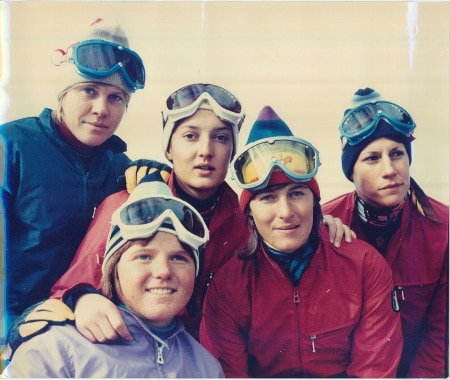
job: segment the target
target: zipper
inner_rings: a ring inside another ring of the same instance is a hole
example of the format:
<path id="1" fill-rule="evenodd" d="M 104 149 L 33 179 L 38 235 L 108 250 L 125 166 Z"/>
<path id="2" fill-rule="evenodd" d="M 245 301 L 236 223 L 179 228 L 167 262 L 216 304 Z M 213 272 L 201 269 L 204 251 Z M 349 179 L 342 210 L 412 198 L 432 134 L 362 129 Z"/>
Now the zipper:
<path id="1" fill-rule="evenodd" d="M 163 351 L 164 347 L 163 346 L 158 344 L 157 347 L 156 354 L 157 352 L 157 363 L 160 364 L 164 364 Z"/>
<path id="2" fill-rule="evenodd" d="M 316 353 L 315 344 L 315 342 L 314 342 L 317 337 L 316 335 L 313 335 L 309 338 L 311 339 L 312 351 L 314 353 Z"/>
<path id="3" fill-rule="evenodd" d="M 206 287 L 210 287 L 209 286 L 215 273 L 214 272 L 210 272 L 209 277 L 207 282 Z"/>
<path id="4" fill-rule="evenodd" d="M 402 291 L 401 292 L 401 299 L 404 300 L 405 300 L 405 296 L 404 291 L 402 286 L 398 286 L 397 289 L 398 290 Z"/>
<path id="5" fill-rule="evenodd" d="M 295 287 L 294 290 L 294 295 L 293 299 L 294 303 L 298 304 L 299 302 L 299 298 L 298 287 Z"/>

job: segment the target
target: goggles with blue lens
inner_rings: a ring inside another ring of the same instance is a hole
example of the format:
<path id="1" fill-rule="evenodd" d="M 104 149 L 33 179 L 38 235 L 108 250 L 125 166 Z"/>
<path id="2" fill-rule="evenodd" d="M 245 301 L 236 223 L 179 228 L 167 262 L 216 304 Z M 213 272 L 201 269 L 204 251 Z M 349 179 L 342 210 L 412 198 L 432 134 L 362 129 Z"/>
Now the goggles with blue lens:
<path id="1" fill-rule="evenodd" d="M 306 182 L 316 176 L 320 164 L 319 152 L 316 148 L 306 141 L 299 138 L 289 137 L 272 137 L 265 139 L 259 140 L 247 146 L 244 152 L 235 158 L 231 164 L 230 168 L 232 177 L 240 188 L 245 189 L 257 190 L 265 187 L 269 181 L 272 172 L 276 167 L 280 169 L 294 182 Z"/>
<path id="2" fill-rule="evenodd" d="M 159 231 L 164 231 L 176 234 L 179 240 L 193 249 L 196 265 L 196 275 L 198 274 L 199 266 L 199 255 L 198 250 L 202 246 L 209 240 L 209 231 L 202 217 L 192 206 L 180 199 L 174 197 L 164 196 L 156 196 L 138 200 L 129 204 L 125 204 L 114 213 L 112 217 L 112 226 L 108 240 L 102 268 L 104 269 L 106 263 L 113 254 L 115 252 L 129 240 L 142 239 L 150 237 Z"/>
<path id="3" fill-rule="evenodd" d="M 145 71 L 143 63 L 139 55 L 135 52 L 121 45 L 108 41 L 97 39 L 81 41 L 73 45 L 68 49 L 67 53 L 63 52 L 64 56 L 64 60 L 60 62 L 72 60 L 81 75 L 94 79 L 102 79 L 112 74 L 117 71 L 121 72 L 125 82 L 131 91 L 138 89 L 143 89 L 145 84 Z"/>
<path id="4" fill-rule="evenodd" d="M 203 102 L 208 102 L 216 115 L 220 118 L 225 120 L 238 127 L 239 130 L 243 122 L 245 115 L 241 104 L 235 96 L 228 91 L 218 85 L 198 83 L 189 85 L 177 90 L 169 96 L 166 102 L 166 109 L 163 113 L 163 123 L 164 127 L 170 117 L 172 122 L 188 117 L 194 114 Z"/>
<path id="5" fill-rule="evenodd" d="M 416 125 L 409 113 L 404 109 L 396 104 L 386 101 L 376 101 L 378 102 L 366 103 L 361 105 L 349 111 L 344 117 L 339 127 L 342 140 L 352 146 L 359 144 L 363 140 L 371 135 L 376 130 L 378 122 L 381 118 L 385 119 L 396 131 L 403 134 L 408 137 L 414 132 Z"/>

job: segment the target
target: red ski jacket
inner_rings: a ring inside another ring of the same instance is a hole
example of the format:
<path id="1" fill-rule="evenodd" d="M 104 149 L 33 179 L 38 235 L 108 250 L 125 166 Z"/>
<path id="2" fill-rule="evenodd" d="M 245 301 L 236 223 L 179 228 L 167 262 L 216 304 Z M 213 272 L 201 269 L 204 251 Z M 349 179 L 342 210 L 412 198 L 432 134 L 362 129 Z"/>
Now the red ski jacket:
<path id="1" fill-rule="evenodd" d="M 392 305 L 393 282 L 390 269 L 380 254 L 367 243 L 357 240 L 336 249 L 331 243 L 325 227 L 321 227 L 320 243 L 296 288 L 289 278 L 276 263 L 272 261 L 262 248 L 250 258 L 233 257 L 216 275 L 210 285 L 205 299 L 201 329 L 201 343 L 220 361 L 226 377 L 361 377 L 369 378 L 394 377 L 401 354 L 402 340 L 399 314 L 394 311 Z"/>
<path id="2" fill-rule="evenodd" d="M 399 375 L 415 378 L 445 377 L 448 357 L 448 280 L 449 226 L 448 222 L 449 207 L 429 197 L 430 204 L 442 222 L 434 221 L 420 214 L 416 207 L 407 201 L 404 206 L 401 226 L 391 240 L 385 258 L 392 270 L 394 283 L 399 303 L 404 341 L 402 358 L 399 367 Z M 356 232 L 359 238 L 364 240 L 365 236 L 359 225 L 359 220 L 355 213 L 356 192 L 352 192 L 336 198 L 322 206 L 323 212 L 339 218 Z"/>

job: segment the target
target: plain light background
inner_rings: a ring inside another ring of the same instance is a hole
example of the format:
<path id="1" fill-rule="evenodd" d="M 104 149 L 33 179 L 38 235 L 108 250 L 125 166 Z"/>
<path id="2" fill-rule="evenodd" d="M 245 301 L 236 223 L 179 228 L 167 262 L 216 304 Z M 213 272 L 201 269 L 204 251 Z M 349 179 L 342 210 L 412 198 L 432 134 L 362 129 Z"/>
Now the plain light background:
<path id="1" fill-rule="evenodd" d="M 58 81 L 58 68 L 52 65 L 49 56 L 54 49 L 67 47 L 78 39 L 96 17 L 112 17 L 119 21 L 128 35 L 132 49 L 141 55 L 147 71 L 146 89 L 134 93 L 118 133 L 128 144 L 128 153 L 132 159 L 151 158 L 166 162 L 161 149 L 162 126 L 160 112 L 167 96 L 176 89 L 190 83 L 200 82 L 220 84 L 236 95 L 243 103 L 247 116 L 241 130 L 240 147 L 245 145 L 249 131 L 263 106 L 270 105 L 290 127 L 294 134 L 311 142 L 320 151 L 322 163 L 318 176 L 323 202 L 354 188 L 341 171 L 338 125 L 352 95 L 358 88 L 373 87 L 387 99 L 398 103 L 410 112 L 418 126 L 414 134 L 412 175 L 427 194 L 448 204 L 449 161 L 449 2 L 252 2 L 214 2 L 210 1 L 160 2 L 153 1 L 131 2 L 69 2 L 19 1 L 0 3 L 2 71 L 0 78 L 3 88 L 0 99 L 0 122 L 39 114 L 44 107 L 54 108 L 61 85 Z"/>

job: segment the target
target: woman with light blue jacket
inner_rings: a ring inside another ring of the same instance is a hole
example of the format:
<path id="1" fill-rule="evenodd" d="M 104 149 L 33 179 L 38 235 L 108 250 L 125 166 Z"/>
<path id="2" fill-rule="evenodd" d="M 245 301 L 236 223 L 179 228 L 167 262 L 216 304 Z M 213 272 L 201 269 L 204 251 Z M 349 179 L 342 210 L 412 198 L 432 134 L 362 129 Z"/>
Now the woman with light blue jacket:
<path id="1" fill-rule="evenodd" d="M 224 376 L 220 364 L 213 356 L 185 331 L 182 322 L 175 317 L 186 305 L 191 297 L 199 267 L 198 249 L 209 240 L 209 232 L 200 214 L 189 204 L 173 196 L 169 188 L 163 181 L 159 173 L 153 173 L 134 190 L 128 201 L 113 214 L 110 232 L 102 265 L 101 293 L 118 305 L 122 316 L 132 336 L 132 341 L 119 340 L 103 344 L 93 344 L 83 337 L 72 324 L 52 325 L 49 330 L 25 342 L 15 351 L 7 373 L 10 377 L 119 378 L 151 378 L 158 377 L 215 378 Z"/>

